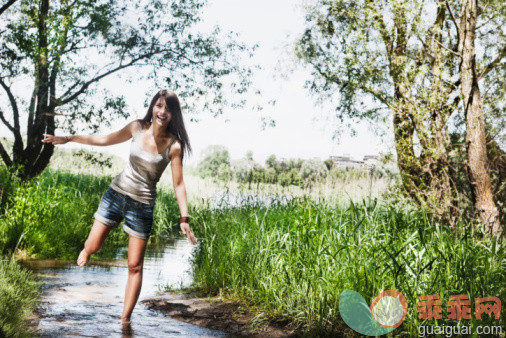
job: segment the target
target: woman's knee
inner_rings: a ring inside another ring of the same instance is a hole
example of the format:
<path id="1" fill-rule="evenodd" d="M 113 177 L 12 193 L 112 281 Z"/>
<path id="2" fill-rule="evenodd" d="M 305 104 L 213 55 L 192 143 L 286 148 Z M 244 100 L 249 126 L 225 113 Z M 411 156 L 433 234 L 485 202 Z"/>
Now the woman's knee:
<path id="1" fill-rule="evenodd" d="M 138 273 L 142 272 L 143 266 L 143 262 L 137 261 L 129 261 L 128 264 L 128 269 L 130 273 Z"/>

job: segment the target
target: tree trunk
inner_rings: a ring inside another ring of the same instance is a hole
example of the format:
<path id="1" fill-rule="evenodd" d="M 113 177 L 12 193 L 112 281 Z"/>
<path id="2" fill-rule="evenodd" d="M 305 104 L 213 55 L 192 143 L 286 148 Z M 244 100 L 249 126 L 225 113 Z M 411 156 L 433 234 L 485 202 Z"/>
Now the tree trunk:
<path id="1" fill-rule="evenodd" d="M 486 231 L 499 238 L 503 230 L 499 220 L 499 213 L 493 199 L 488 159 L 486 151 L 486 135 L 485 131 L 483 105 L 478 83 L 478 77 L 476 70 L 475 48 L 474 44 L 477 15 L 477 0 L 462 0 L 462 6 L 461 19 L 459 27 L 459 51 L 461 58 L 460 71 L 461 84 L 466 121 L 467 171 L 472 191 L 473 202 Z"/>
<path id="2" fill-rule="evenodd" d="M 419 157 L 414 154 L 414 140 L 415 124 L 405 111 L 394 111 L 394 126 L 395 144 L 400 174 L 405 190 L 416 204 L 431 214 L 436 220 L 444 223 L 453 228 L 458 217 L 458 202 L 456 198 L 457 187 L 452 182 L 449 170 L 448 156 L 448 141 L 444 136 L 444 130 L 439 130 L 435 137 L 429 138 L 423 148 Z"/>
<path id="3" fill-rule="evenodd" d="M 30 108 L 30 115 L 33 108 L 35 112 L 33 124 L 30 123 L 32 119 L 29 120 L 26 148 L 22 151 L 18 151 L 14 157 L 14 165 L 22 168 L 20 175 L 23 179 L 32 178 L 36 176 L 42 172 L 48 164 L 54 150 L 54 145 L 48 143 L 44 144 L 41 142 L 44 133 L 53 134 L 55 130 L 54 115 L 54 106 L 50 104 L 50 93 L 48 37 L 47 17 L 49 12 L 49 0 L 41 0 L 39 8 L 38 27 L 38 59 L 36 64 L 34 101 Z"/>

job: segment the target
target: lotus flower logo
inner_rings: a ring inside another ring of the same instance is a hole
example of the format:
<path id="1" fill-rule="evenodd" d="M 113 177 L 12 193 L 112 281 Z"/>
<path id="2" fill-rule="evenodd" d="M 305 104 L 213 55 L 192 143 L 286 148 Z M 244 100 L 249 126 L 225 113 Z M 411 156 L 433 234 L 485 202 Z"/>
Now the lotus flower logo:
<path id="1" fill-rule="evenodd" d="M 346 289 L 341 294 L 339 302 L 339 309 L 341 316 L 348 326 L 357 332 L 365 335 L 374 336 L 382 335 L 392 331 L 402 324 L 406 316 L 408 306 L 406 299 L 403 294 L 395 290 L 387 290 L 380 293 L 372 302 L 369 308 L 364 298 L 358 293 L 352 290 Z"/>

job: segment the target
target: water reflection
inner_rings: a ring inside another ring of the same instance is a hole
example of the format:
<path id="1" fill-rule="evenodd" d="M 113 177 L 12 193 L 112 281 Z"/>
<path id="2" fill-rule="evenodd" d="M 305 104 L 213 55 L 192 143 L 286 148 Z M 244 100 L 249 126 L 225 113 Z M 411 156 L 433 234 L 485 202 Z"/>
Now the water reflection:
<path id="1" fill-rule="evenodd" d="M 84 267 L 78 267 L 74 261 L 48 260 L 28 261 L 24 263 L 37 273 L 44 281 L 41 303 L 38 310 L 40 318 L 36 324 L 39 336 L 44 337 L 64 336 L 161 337 L 196 337 L 225 336 L 224 333 L 177 321 L 158 312 L 150 310 L 138 302 L 132 315 L 130 324 L 123 324 L 120 319 L 123 308 L 124 293 L 128 275 L 126 255 L 127 248 L 122 248 L 117 255 L 117 259 L 109 261 L 91 261 Z M 191 282 L 190 267 L 189 261 L 195 248 L 186 239 L 173 241 L 161 245 L 156 243 L 147 246 L 143 272 L 143 284 L 139 299 L 156 296 L 165 284 L 170 284 L 174 287 L 188 286 Z"/>

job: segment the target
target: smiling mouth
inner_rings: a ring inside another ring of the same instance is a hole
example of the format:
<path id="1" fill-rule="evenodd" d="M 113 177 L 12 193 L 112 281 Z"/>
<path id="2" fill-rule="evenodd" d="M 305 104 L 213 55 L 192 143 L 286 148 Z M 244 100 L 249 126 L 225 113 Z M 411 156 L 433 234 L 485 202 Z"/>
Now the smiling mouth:
<path id="1" fill-rule="evenodd" d="M 169 117 L 165 117 L 163 118 L 159 116 L 157 116 L 158 120 L 159 120 L 163 122 L 167 120 L 168 118 Z"/>

